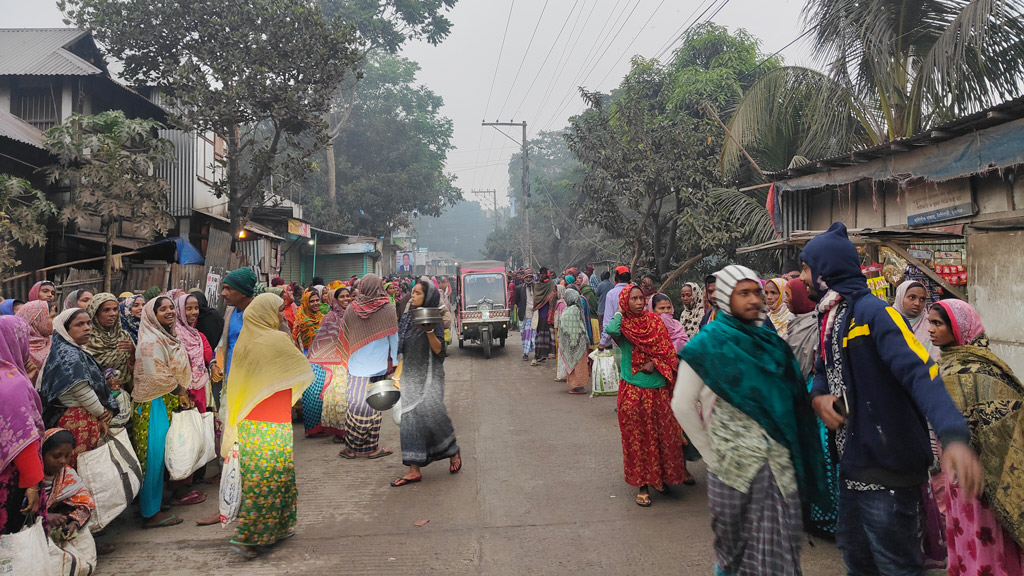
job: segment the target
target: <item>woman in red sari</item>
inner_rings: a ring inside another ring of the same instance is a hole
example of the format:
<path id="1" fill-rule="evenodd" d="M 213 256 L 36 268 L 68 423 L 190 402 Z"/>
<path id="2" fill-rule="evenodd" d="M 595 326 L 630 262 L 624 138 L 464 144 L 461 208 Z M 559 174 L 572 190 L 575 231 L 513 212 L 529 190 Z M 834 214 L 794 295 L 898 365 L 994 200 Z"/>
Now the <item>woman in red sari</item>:
<path id="1" fill-rule="evenodd" d="M 641 287 L 630 285 L 622 290 L 619 299 L 619 310 L 604 329 L 616 342 L 621 350 L 620 382 L 617 403 L 618 416 L 622 440 L 625 481 L 639 490 L 635 502 L 644 508 L 651 505 L 649 486 L 663 493 L 670 484 L 695 484 L 686 469 L 682 451 L 683 433 L 670 407 L 671 391 L 676 379 L 678 357 L 665 325 L 657 315 L 645 309 L 646 299 Z"/>

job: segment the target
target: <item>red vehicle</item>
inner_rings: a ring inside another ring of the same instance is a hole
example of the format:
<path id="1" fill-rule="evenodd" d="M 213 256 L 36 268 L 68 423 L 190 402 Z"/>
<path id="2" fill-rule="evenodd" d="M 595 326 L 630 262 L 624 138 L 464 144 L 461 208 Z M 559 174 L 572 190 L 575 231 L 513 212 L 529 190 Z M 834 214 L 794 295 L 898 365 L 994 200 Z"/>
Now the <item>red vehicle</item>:
<path id="1" fill-rule="evenodd" d="M 467 340 L 478 342 L 483 347 L 485 358 L 491 358 L 493 341 L 498 340 L 498 346 L 503 348 L 507 337 L 511 313 L 511 307 L 507 294 L 508 282 L 505 265 L 498 261 L 477 261 L 460 264 L 458 271 L 458 312 L 456 316 L 456 333 L 460 349 Z"/>

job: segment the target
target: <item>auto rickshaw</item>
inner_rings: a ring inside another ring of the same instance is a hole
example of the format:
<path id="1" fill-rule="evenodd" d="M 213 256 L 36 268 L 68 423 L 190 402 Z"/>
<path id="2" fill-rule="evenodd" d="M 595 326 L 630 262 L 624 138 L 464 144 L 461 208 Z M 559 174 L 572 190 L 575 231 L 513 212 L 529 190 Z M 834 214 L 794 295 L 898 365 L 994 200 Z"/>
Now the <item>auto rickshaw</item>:
<path id="1" fill-rule="evenodd" d="M 486 358 L 491 358 L 493 344 L 496 339 L 500 348 L 505 346 L 511 314 L 511 308 L 507 295 L 508 280 L 504 263 L 497 261 L 477 261 L 460 264 L 458 272 L 458 313 L 456 317 L 456 333 L 460 350 L 468 340 L 479 343 L 482 347 Z"/>

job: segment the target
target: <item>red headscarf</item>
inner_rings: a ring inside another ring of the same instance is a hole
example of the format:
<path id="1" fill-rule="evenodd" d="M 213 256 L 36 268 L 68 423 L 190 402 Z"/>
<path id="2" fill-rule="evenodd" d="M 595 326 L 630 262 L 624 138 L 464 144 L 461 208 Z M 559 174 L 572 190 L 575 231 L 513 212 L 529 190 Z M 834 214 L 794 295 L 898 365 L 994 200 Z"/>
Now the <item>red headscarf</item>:
<path id="1" fill-rule="evenodd" d="M 814 311 L 816 305 L 810 300 L 806 285 L 799 279 L 790 279 L 786 285 L 786 291 L 789 296 L 789 301 L 788 306 L 789 310 L 795 314 L 806 314 Z"/>
<path id="2" fill-rule="evenodd" d="M 620 292 L 619 305 L 622 311 L 621 333 L 633 344 L 632 365 L 633 373 L 639 372 L 648 361 L 653 361 L 656 370 L 668 380 L 669 386 L 674 386 L 678 364 L 678 356 L 667 329 L 659 316 L 645 309 L 639 314 L 633 314 L 629 308 L 629 297 L 632 290 L 641 288 L 631 283 Z"/>

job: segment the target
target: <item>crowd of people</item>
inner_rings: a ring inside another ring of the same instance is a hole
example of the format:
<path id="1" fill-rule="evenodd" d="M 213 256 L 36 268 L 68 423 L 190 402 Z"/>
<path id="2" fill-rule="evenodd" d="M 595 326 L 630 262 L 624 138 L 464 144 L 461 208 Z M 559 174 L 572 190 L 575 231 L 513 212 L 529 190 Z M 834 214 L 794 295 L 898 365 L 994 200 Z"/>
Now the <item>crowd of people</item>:
<path id="1" fill-rule="evenodd" d="M 7 299 L 0 304 L 0 410 L 4 413 L 0 428 L 0 534 L 14 535 L 41 521 L 53 544 L 91 559 L 115 549 L 102 538 L 75 538 L 81 531 L 90 532 L 97 505 L 92 494 L 110 486 L 90 486 L 77 471 L 80 458 L 125 432 L 142 474 L 135 504 L 143 528 L 160 528 L 183 523 L 173 507 L 201 504 L 209 498 L 202 485 L 221 483 L 220 468 L 235 458 L 240 472 L 240 502 L 230 518 L 222 512 L 197 522 L 206 526 L 238 519 L 229 546 L 247 560 L 294 534 L 297 507 L 292 422 L 298 410 L 308 438 L 330 438 L 343 445 L 339 457 L 377 459 L 393 454 L 378 442 L 383 414 L 366 404 L 371 383 L 392 378 L 401 386 L 401 455 L 409 471 L 391 484 L 396 487 L 423 481 L 423 466 L 447 459 L 451 475 L 462 470 L 461 453 L 444 405 L 444 361 L 452 313 L 435 324 L 411 323 L 411 310 L 423 307 L 448 309 L 452 291 L 447 279 L 383 280 L 374 274 L 326 284 L 318 278 L 306 289 L 277 279 L 265 288 L 251 269 L 241 268 L 225 276 L 219 295 L 227 306 L 223 314 L 210 307 L 204 292 L 154 288 L 115 295 L 74 289 L 59 302 L 57 285 L 43 280 L 31 287 L 27 301 Z M 219 458 L 181 479 L 172 479 L 165 457 L 169 428 L 178 414 L 194 409 L 214 416 Z M 84 552 L 69 542 L 96 547 Z"/>
<path id="2" fill-rule="evenodd" d="M 522 358 L 536 367 L 555 360 L 555 380 L 568 382 L 568 393 L 585 394 L 591 371 L 590 350 L 615 350 L 619 375 L 617 403 L 625 482 L 637 489 L 636 504 L 651 507 L 651 488 L 664 493 L 673 485 L 695 485 L 686 461 L 704 459 L 718 576 L 799 575 L 801 545 L 804 531 L 837 541 L 849 575 L 923 575 L 927 569 L 945 568 L 950 575 L 1024 576 L 1024 387 L 1006 363 L 990 350 L 980 315 L 969 303 L 954 299 L 929 300 L 927 287 L 911 278 L 898 286 L 892 304 L 870 293 L 857 250 L 838 223 L 805 246 L 798 261 L 786 261 L 777 277 L 765 278 L 745 266 L 729 265 L 699 282 L 685 282 L 678 293 L 678 315 L 670 296 L 657 292 L 653 276 L 643 276 L 637 284 L 625 265 L 597 275 L 591 266 L 562 271 L 521 269 L 511 274 L 510 297 L 522 340 Z"/>
<path id="3" fill-rule="evenodd" d="M 922 575 L 926 569 L 945 567 L 950 575 L 1024 575 L 1024 385 L 990 348 L 980 314 L 968 303 L 953 299 L 930 300 L 926 286 L 910 278 L 898 286 L 892 304 L 872 294 L 844 226 L 836 223 L 769 279 L 738 263 L 681 287 L 674 298 L 657 290 L 654 276 L 635 277 L 626 265 L 598 274 L 592 266 L 563 270 L 521 268 L 509 274 L 508 300 L 521 340 L 523 362 L 554 367 L 554 377 L 574 396 L 587 393 L 595 357 L 611 355 L 618 375 L 617 410 L 625 481 L 636 489 L 636 505 L 650 507 L 656 493 L 697 484 L 686 463 L 704 459 L 717 575 L 799 575 L 804 531 L 835 539 L 849 574 Z M 451 475 L 462 470 L 462 455 L 445 404 L 445 359 L 452 332 L 452 283 L 445 278 L 383 279 L 375 274 L 302 286 L 276 278 L 266 289 L 249 268 L 228 273 L 219 292 L 227 310 L 219 314 L 201 292 L 148 290 L 115 295 L 74 290 L 59 305 L 54 283 L 37 282 L 26 301 L 6 300 L 0 303 L 1 429 L 0 522 L 4 535 L 18 532 L 38 515 L 62 543 L 89 526 L 96 504 L 75 466 L 119 429 L 127 431 L 144 475 L 136 503 L 145 529 L 180 524 L 172 508 L 205 502 L 204 483 L 217 483 L 218 464 L 171 481 L 164 458 L 167 430 L 178 412 L 193 409 L 216 414 L 220 463 L 238 459 L 242 495 L 230 547 L 247 560 L 294 534 L 297 507 L 292 422 L 300 418 L 306 436 L 337 442 L 341 460 L 386 458 L 394 452 L 379 441 L 383 414 L 367 403 L 372 385 L 386 379 L 402 389 L 393 414 L 399 425 L 404 473 L 390 484 L 396 488 L 423 481 L 427 464 L 446 460 Z M 413 319 L 422 307 L 437 312 L 426 323 Z M 219 515 L 199 521 L 213 525 L 226 519 Z M 113 549 L 99 538 L 98 553 Z"/>

